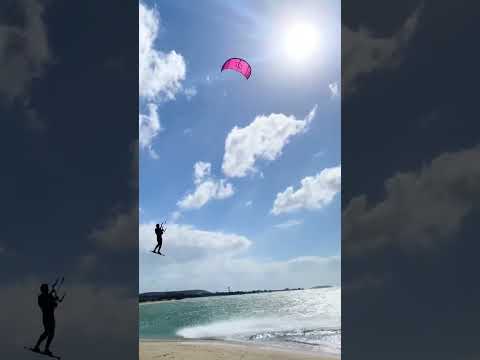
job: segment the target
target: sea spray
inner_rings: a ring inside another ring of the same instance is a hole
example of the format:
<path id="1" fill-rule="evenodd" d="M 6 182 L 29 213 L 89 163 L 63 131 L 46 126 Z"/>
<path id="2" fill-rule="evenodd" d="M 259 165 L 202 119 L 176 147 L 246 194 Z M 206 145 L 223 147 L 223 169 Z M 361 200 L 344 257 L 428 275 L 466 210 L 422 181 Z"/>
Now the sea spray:
<path id="1" fill-rule="evenodd" d="M 217 339 L 235 341 L 244 341 L 292 348 L 299 347 L 303 349 L 325 351 L 339 354 L 341 347 L 340 304 L 341 294 L 340 288 L 329 288 L 298 291 L 189 299 L 173 302 L 157 303 L 140 307 L 140 337 L 145 338 L 158 338 Z"/>

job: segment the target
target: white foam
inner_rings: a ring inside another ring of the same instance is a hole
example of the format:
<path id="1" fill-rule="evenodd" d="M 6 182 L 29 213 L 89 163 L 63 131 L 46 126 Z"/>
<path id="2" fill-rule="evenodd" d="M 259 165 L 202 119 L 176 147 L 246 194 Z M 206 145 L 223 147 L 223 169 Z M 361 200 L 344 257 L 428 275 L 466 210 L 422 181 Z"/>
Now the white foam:
<path id="1" fill-rule="evenodd" d="M 273 317 L 266 317 L 262 318 L 233 319 L 226 321 L 218 321 L 202 325 L 185 327 L 178 331 L 176 335 L 189 339 L 211 338 L 229 340 L 242 340 L 240 341 L 253 340 L 259 342 L 264 342 L 283 343 L 288 341 L 291 346 L 320 346 L 324 348 L 328 348 L 333 352 L 340 352 L 340 337 L 341 339 L 338 320 L 320 317 L 305 319 L 296 319 L 292 317 L 275 318 Z M 329 332 L 328 329 L 333 329 L 333 332 Z"/>

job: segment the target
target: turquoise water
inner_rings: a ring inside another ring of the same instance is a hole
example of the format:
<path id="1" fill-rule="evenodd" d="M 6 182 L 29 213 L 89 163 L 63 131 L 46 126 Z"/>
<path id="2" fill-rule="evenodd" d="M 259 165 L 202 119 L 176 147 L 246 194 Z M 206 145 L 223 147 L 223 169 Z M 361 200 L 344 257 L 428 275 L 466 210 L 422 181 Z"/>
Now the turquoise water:
<path id="1" fill-rule="evenodd" d="M 339 354 L 341 349 L 341 288 L 326 288 L 295 291 L 187 299 L 176 301 L 160 302 L 140 305 L 140 339 L 170 339 L 174 338 L 195 339 L 215 339 L 250 342 L 315 351 L 325 351 Z"/>

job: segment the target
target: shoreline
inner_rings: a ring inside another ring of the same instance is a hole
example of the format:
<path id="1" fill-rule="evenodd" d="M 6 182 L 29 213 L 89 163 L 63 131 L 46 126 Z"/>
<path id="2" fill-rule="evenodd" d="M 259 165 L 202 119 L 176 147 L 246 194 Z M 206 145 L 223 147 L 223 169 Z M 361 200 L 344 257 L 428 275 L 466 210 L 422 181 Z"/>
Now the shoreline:
<path id="1" fill-rule="evenodd" d="M 182 296 L 175 298 L 167 297 L 162 299 L 161 296 L 155 297 L 151 300 L 146 299 L 139 301 L 139 304 L 146 304 L 166 302 L 173 301 L 179 301 L 187 299 L 205 298 L 212 297 L 238 296 L 245 295 L 253 295 L 270 293 L 285 292 L 295 291 L 314 290 L 320 290 L 334 288 L 337 286 L 328 285 L 323 286 L 319 286 L 310 288 L 291 288 L 281 289 L 259 290 L 241 291 L 229 292 L 211 292 L 210 294 L 196 295 L 195 296 L 189 295 Z M 181 290 L 183 291 L 158 292 L 162 294 L 171 293 L 180 293 L 191 290 Z M 146 293 L 140 293 L 139 296 L 141 298 L 149 294 L 148 292 Z"/>
<path id="2" fill-rule="evenodd" d="M 163 303 L 173 302 L 177 302 L 182 300 L 184 299 L 169 299 L 167 300 L 159 300 L 147 301 L 143 301 L 138 303 L 139 305 L 140 306 L 152 304 Z"/>
<path id="3" fill-rule="evenodd" d="M 152 360 L 161 356 L 164 360 L 189 359 L 208 360 L 206 359 L 219 360 L 229 359 L 236 360 L 285 360 L 289 359 L 296 360 L 306 360 L 310 359 L 327 360 L 339 360 L 342 356 L 323 352 L 315 352 L 298 350 L 260 344 L 229 341 L 208 339 L 145 339 L 141 338 L 139 341 L 139 352 L 140 360 Z"/>

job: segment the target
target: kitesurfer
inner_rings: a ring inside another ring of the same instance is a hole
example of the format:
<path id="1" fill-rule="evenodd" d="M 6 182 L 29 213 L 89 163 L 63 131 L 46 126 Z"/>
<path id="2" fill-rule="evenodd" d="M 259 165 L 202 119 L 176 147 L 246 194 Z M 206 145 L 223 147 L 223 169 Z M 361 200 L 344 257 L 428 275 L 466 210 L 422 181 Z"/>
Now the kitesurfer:
<path id="1" fill-rule="evenodd" d="M 164 255 L 162 254 L 161 254 L 160 250 L 162 246 L 162 238 L 164 231 L 165 233 L 165 228 L 164 228 L 162 223 L 161 227 L 159 224 L 156 224 L 155 231 L 156 236 L 157 240 L 157 244 L 154 249 L 153 252 L 157 252 L 156 251 L 158 247 L 158 254 Z"/>
<path id="2" fill-rule="evenodd" d="M 59 303 L 63 301 L 64 296 L 61 298 L 58 297 L 55 289 L 56 281 L 49 292 L 48 284 L 42 284 L 40 287 L 41 294 L 38 297 L 38 304 L 42 312 L 42 316 L 44 331 L 40 336 L 35 346 L 32 350 L 40 353 L 40 344 L 46 339 L 46 343 L 45 347 L 44 354 L 52 356 L 50 349 L 50 345 L 54 337 L 55 333 L 55 321 L 54 312 Z"/>

